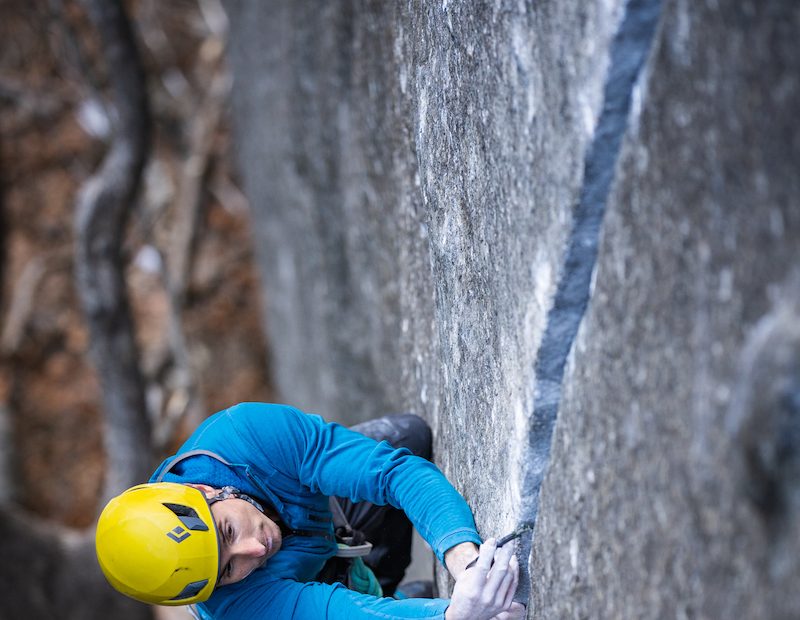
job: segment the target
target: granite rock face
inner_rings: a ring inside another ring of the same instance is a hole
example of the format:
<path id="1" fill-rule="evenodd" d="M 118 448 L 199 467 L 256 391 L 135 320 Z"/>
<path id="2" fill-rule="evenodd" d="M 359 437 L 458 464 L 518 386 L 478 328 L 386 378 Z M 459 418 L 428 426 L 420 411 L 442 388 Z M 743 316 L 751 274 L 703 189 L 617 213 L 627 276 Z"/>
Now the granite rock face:
<path id="1" fill-rule="evenodd" d="M 794 618 L 800 616 L 800 597 L 795 586 L 800 576 L 799 484 L 800 432 L 800 354 L 797 269 L 800 256 L 800 132 L 795 116 L 800 100 L 800 9 L 792 2 L 724 3 L 665 3 L 660 31 L 630 126 L 605 219 L 592 300 L 575 345 L 558 420 L 533 548 L 534 606 L 541 617 L 599 617 Z"/>
<path id="2" fill-rule="evenodd" d="M 521 521 L 537 521 L 520 597 L 531 597 L 531 617 L 717 617 L 744 610 L 752 617 L 791 617 L 799 605 L 785 587 L 798 579 L 798 366 L 798 283 L 791 272 L 800 250 L 798 167 L 798 11 L 789 0 L 754 3 L 636 0 L 395 3 L 230 0 L 231 62 L 235 78 L 233 109 L 241 170 L 253 211 L 276 379 L 284 400 L 350 424 L 390 410 L 413 410 L 426 417 L 434 429 L 436 461 L 471 504 L 483 535 L 503 534 Z"/>
<path id="3" fill-rule="evenodd" d="M 585 155 L 601 108 L 609 45 L 621 12 L 620 3 L 571 4 L 534 11 L 532 3 L 438 3 L 415 7 L 394 3 L 249 3 L 229 3 L 233 29 L 231 57 L 237 81 L 233 107 L 247 193 L 252 201 L 265 284 L 268 331 L 272 339 L 277 380 L 284 399 L 346 423 L 400 408 L 424 414 L 434 428 L 439 465 L 472 502 L 480 528 L 489 535 L 511 529 L 519 517 L 533 391 L 532 370 L 571 232 L 573 205 L 579 200 Z"/>

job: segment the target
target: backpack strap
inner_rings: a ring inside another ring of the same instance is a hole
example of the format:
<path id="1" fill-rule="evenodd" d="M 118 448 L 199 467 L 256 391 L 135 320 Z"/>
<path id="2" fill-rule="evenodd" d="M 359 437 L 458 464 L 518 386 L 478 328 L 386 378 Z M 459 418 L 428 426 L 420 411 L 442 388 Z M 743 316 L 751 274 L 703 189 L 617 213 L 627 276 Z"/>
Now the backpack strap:
<path id="1" fill-rule="evenodd" d="M 217 454 L 209 450 L 201 449 L 194 449 L 177 456 L 167 464 L 159 474 L 155 482 L 162 482 L 165 475 L 171 471 L 177 464 L 190 457 L 198 455 L 204 455 L 215 459 L 221 462 L 225 465 L 231 467 L 231 464 L 226 460 Z"/>

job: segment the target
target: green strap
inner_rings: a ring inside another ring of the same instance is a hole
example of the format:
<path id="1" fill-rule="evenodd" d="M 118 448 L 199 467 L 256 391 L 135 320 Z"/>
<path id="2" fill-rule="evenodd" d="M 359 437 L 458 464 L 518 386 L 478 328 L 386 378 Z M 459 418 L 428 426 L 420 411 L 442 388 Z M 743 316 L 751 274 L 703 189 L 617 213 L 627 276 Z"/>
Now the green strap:
<path id="1" fill-rule="evenodd" d="M 348 574 L 351 589 L 363 594 L 379 597 L 383 597 L 383 592 L 381 586 L 372 570 L 364 563 L 362 558 L 352 558 Z"/>
<path id="2" fill-rule="evenodd" d="M 350 557 L 345 560 L 347 563 L 347 587 L 357 592 L 377 597 L 382 597 L 383 593 L 382 588 L 373 571 L 366 565 L 361 557 Z M 347 545 L 343 543 L 338 543 L 339 548 L 347 548 Z"/>

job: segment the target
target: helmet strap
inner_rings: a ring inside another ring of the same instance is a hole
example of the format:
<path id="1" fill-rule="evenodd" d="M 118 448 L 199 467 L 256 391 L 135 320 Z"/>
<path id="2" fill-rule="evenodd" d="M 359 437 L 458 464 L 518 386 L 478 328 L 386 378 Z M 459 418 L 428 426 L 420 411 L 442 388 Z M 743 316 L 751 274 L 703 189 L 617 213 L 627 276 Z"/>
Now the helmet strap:
<path id="1" fill-rule="evenodd" d="M 265 513 L 264 509 L 259 502 L 258 502 L 250 496 L 242 492 L 238 488 L 231 486 L 225 486 L 220 489 L 216 495 L 206 500 L 208 501 L 209 506 L 219 501 L 230 499 L 240 499 L 249 503 L 262 513 Z"/>

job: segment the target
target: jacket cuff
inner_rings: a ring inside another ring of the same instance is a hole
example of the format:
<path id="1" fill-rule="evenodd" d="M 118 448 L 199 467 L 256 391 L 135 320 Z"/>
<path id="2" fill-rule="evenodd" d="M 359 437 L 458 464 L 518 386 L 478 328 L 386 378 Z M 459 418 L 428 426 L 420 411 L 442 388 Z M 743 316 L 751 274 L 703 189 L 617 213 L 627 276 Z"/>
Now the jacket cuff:
<path id="1" fill-rule="evenodd" d="M 444 565 L 444 554 L 453 547 L 461 543 L 470 542 L 480 545 L 482 541 L 476 530 L 472 528 L 460 528 L 450 532 L 436 542 L 434 549 L 436 555 L 440 562 Z"/>

